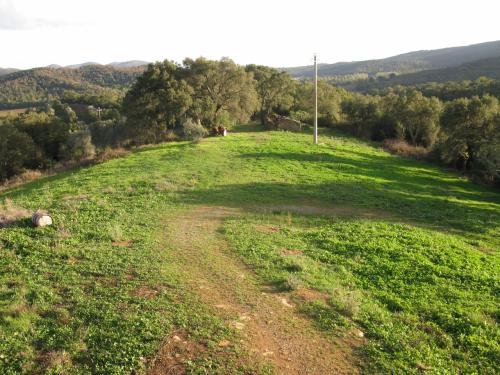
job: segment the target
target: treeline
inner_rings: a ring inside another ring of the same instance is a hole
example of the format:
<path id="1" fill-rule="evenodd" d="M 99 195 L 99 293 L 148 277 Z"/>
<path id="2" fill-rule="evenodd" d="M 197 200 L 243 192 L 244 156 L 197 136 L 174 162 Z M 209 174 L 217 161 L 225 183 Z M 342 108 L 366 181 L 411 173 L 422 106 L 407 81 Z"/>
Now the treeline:
<path id="1" fill-rule="evenodd" d="M 230 59 L 215 61 L 200 58 L 195 60 L 187 58 L 181 65 L 166 61 L 150 65 L 127 94 L 123 103 L 123 112 L 126 117 L 124 128 L 127 137 L 137 144 L 155 142 L 170 138 L 173 131 L 182 129 L 186 122 L 195 123 L 209 130 L 217 125 L 229 127 L 236 123 L 244 123 L 254 118 L 267 126 L 269 116 L 273 113 L 291 116 L 303 122 L 310 122 L 313 105 L 313 86 L 311 82 L 293 80 L 287 73 L 264 66 L 250 65 L 245 67 L 237 65 Z M 330 126 L 341 121 L 341 101 L 349 96 L 348 92 L 322 80 L 319 84 L 319 123 L 324 126 Z"/>
<path id="2" fill-rule="evenodd" d="M 167 61 L 150 64 L 134 83 L 123 98 L 110 92 L 84 93 L 69 90 L 50 106 L 9 119 L 0 128 L 0 179 L 5 179 L 27 168 L 45 168 L 58 161 L 87 159 L 109 147 L 123 146 L 128 147 L 177 139 L 199 140 L 218 126 L 230 127 L 236 123 L 243 123 L 253 120 L 269 125 L 274 114 L 284 115 L 304 123 L 312 124 L 313 102 L 313 85 L 311 81 L 295 80 L 283 71 L 256 65 L 241 66 L 228 59 L 216 61 L 200 58 L 184 60 L 182 65 Z M 342 126 L 358 136 L 378 141 L 395 140 L 406 147 L 409 155 L 413 149 L 425 156 L 475 175 L 489 182 L 498 183 L 500 174 L 500 105 L 495 97 L 488 95 L 470 95 L 470 97 L 444 101 L 430 94 L 431 86 L 426 91 L 399 88 L 380 95 L 365 95 L 349 92 L 321 79 L 318 84 L 319 126 Z M 481 80 L 469 86 L 467 93 L 473 94 L 493 82 Z"/>
<path id="3" fill-rule="evenodd" d="M 448 101 L 460 98 L 469 98 L 475 96 L 480 96 L 489 95 L 494 96 L 500 99 L 500 80 L 493 79 L 486 77 L 482 77 L 473 81 L 451 81 L 443 83 L 432 82 L 411 86 L 406 86 L 398 85 L 380 89 L 373 89 L 369 91 L 369 94 L 374 95 L 386 95 L 392 93 L 398 94 L 404 92 L 410 88 L 416 89 L 428 97 L 436 97 L 444 101 Z"/>
<path id="4" fill-rule="evenodd" d="M 500 105 L 498 99 L 489 95 L 455 99 L 444 103 L 435 97 L 428 98 L 416 90 L 408 90 L 397 94 L 393 93 L 383 96 L 355 95 L 342 103 L 343 112 L 353 131 L 356 135 L 378 141 L 393 139 L 401 140 L 412 146 L 424 148 L 429 158 L 440 161 L 463 171 L 472 173 L 483 180 L 496 184 L 500 183 Z"/>
<path id="5" fill-rule="evenodd" d="M 20 173 L 25 169 L 43 169 L 51 167 L 57 161 L 80 159 L 94 156 L 95 149 L 91 142 L 91 138 L 89 133 L 78 128 L 76 114 L 71 108 L 60 103 L 55 102 L 53 106 L 38 110 L 30 110 L 16 117 L 6 119 L 0 125 L 0 181 Z"/>

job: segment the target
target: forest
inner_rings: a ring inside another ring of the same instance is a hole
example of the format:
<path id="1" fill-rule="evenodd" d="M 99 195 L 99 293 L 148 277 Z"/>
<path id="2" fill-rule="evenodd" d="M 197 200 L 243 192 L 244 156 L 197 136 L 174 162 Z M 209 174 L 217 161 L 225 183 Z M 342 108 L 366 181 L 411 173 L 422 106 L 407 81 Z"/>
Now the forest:
<path id="1" fill-rule="evenodd" d="M 256 121 L 268 127 L 271 114 L 286 116 L 306 124 L 312 124 L 313 86 L 311 81 L 294 79 L 287 73 L 278 69 L 254 65 L 242 66 L 226 58 L 216 61 L 202 58 L 186 59 L 179 64 L 167 60 L 151 64 L 141 75 L 138 70 L 113 72 L 90 66 L 64 73 L 68 82 L 81 82 L 66 86 L 66 90 L 32 90 L 28 93 L 16 88 L 24 79 L 50 78 L 50 70 L 33 71 L 27 76 L 21 72 L 15 73 L 3 83 L 0 93 L 15 92 L 11 97 L 23 102 L 37 101 L 50 93 L 50 99 L 29 109 L 25 113 L 0 120 L 0 179 L 5 180 L 31 169 L 47 169 L 59 162 L 92 159 L 109 148 L 132 147 L 177 139 L 199 140 L 217 126 L 230 127 Z M 500 181 L 500 126 L 499 81 L 484 78 L 474 81 L 428 83 L 416 86 L 398 86 L 365 94 L 350 92 L 324 79 L 319 81 L 318 92 L 319 126 L 336 127 L 362 138 L 377 142 L 393 152 L 442 164 L 461 171 L 472 178 L 497 186 Z"/>
<path id="2" fill-rule="evenodd" d="M 144 67 L 126 68 L 117 68 L 109 66 L 89 65 L 77 69 L 65 68 L 36 68 L 28 70 L 19 71 L 4 75 L 0 75 L 0 109 L 38 106 L 51 100 L 75 93 L 82 95 L 104 95 L 121 98 L 135 80 L 143 71 Z"/>

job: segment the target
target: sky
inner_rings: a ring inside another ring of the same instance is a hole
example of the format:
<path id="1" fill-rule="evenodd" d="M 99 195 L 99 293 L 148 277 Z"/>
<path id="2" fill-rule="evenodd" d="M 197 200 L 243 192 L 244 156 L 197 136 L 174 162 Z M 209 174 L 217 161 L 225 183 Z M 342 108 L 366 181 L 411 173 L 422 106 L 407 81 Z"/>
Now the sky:
<path id="1" fill-rule="evenodd" d="M 212 59 L 228 57 L 241 64 L 255 63 L 277 67 L 311 65 L 314 52 L 321 63 L 381 58 L 416 50 L 440 48 L 500 40 L 500 27 L 498 23 L 500 8 L 499 0 L 291 0 L 79 0 L 0 0 L 0 67 L 28 68 L 53 64 L 66 65 L 92 61 L 105 64 L 115 61 L 139 60 L 154 61 L 167 59 L 179 62 L 186 58 L 203 56 Z"/>

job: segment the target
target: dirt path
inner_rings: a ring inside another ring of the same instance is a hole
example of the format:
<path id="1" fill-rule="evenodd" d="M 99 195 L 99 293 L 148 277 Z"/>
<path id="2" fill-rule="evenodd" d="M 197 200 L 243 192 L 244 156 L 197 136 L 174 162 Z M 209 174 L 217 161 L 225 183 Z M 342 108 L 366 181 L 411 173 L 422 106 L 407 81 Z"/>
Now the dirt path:
<path id="1" fill-rule="evenodd" d="M 220 207 L 201 207 L 197 209 L 186 212 L 169 221 L 167 239 L 175 252 L 174 256 L 185 269 L 185 280 L 197 293 L 203 302 L 213 307 L 228 324 L 241 332 L 244 346 L 250 354 L 252 360 L 271 364 L 277 374 L 357 374 L 351 347 L 343 338 L 335 340 L 326 337 L 312 326 L 311 322 L 298 314 L 295 308 L 289 301 L 286 294 L 276 293 L 258 282 L 253 274 L 231 251 L 220 230 L 222 220 L 225 216 L 238 214 L 237 210 Z M 176 336 L 174 341 L 169 340 L 161 352 L 160 357 L 171 357 L 168 352 L 175 349 L 175 340 L 183 340 Z M 153 369 L 152 373 L 157 374 L 162 373 Z"/>

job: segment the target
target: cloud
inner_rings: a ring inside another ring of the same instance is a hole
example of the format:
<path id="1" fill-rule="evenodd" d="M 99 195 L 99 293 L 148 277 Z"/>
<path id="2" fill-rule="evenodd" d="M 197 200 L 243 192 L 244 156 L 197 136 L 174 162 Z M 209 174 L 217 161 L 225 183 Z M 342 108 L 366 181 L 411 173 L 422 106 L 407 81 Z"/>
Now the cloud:
<path id="1" fill-rule="evenodd" d="M 29 30 L 47 27 L 60 27 L 66 25 L 65 21 L 58 20 L 35 17 L 30 17 L 23 14 L 15 8 L 10 0 L 0 0 L 0 30 Z"/>

